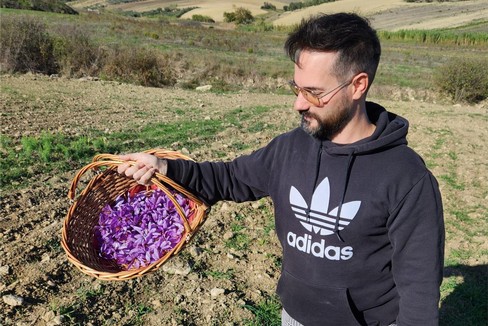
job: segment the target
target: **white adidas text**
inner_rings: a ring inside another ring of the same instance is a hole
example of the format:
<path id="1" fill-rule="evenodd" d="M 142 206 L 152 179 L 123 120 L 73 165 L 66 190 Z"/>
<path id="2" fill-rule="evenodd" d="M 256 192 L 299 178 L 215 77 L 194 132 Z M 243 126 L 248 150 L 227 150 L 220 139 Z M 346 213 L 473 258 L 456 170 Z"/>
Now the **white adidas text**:
<path id="1" fill-rule="evenodd" d="M 304 253 L 311 254 L 316 257 L 329 259 L 330 260 L 349 260 L 353 255 L 353 248 L 350 246 L 343 247 L 335 246 L 325 246 L 325 240 L 323 239 L 319 242 L 312 241 L 312 236 L 306 233 L 302 236 L 298 236 L 292 232 L 287 233 L 287 241 L 289 245 Z"/>

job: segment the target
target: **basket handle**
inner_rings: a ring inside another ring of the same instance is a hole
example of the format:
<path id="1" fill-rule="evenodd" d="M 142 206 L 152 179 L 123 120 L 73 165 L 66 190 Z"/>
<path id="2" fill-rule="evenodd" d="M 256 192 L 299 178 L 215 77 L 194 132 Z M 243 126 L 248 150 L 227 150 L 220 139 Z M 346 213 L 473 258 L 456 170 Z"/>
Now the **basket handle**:
<path id="1" fill-rule="evenodd" d="M 100 161 L 92 162 L 86 165 L 77 172 L 74 177 L 71 183 L 71 185 L 68 192 L 68 198 L 72 200 L 74 199 L 77 185 L 82 175 L 88 171 L 89 170 L 93 169 L 97 169 L 103 166 L 116 166 L 122 164 L 122 163 L 121 159 L 117 161 Z M 133 165 L 136 162 L 132 162 Z"/>
<path id="2" fill-rule="evenodd" d="M 83 167 L 75 174 L 68 192 L 68 198 L 72 200 L 74 199 L 77 185 L 82 175 L 91 169 L 95 170 L 103 166 L 114 167 L 124 163 L 129 163 L 131 166 L 137 163 L 134 161 L 126 161 L 120 160 L 118 155 L 110 154 L 99 154 L 93 157 L 92 162 Z M 157 156 L 158 158 L 173 159 L 179 159 L 194 160 L 178 152 L 160 149 L 150 149 L 143 152 Z M 161 187 L 160 180 L 176 189 L 180 188 L 178 184 L 164 175 L 158 172 L 157 171 L 151 181 Z M 195 201 L 199 202 L 201 201 L 188 191 L 181 189 L 181 192 L 186 196 Z"/>

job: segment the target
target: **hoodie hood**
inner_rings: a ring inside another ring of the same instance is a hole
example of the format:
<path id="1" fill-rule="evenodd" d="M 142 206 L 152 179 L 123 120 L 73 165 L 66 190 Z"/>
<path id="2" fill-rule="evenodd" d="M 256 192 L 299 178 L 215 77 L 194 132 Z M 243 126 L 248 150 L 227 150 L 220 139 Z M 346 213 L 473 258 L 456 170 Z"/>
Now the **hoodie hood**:
<path id="1" fill-rule="evenodd" d="M 408 132 L 408 121 L 405 119 L 392 113 L 388 112 L 381 106 L 372 102 L 366 102 L 366 108 L 368 116 L 371 122 L 376 125 L 376 129 L 372 135 L 355 143 L 344 145 L 339 145 L 329 141 L 324 141 L 323 145 L 326 152 L 332 155 L 358 155 L 381 151 L 395 146 L 407 144 L 406 136 Z"/>

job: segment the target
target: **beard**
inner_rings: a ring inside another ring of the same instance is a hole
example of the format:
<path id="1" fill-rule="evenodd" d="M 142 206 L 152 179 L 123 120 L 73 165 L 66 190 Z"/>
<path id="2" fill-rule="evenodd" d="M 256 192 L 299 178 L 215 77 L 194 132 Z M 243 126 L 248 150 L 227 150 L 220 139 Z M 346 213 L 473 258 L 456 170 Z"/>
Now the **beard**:
<path id="1" fill-rule="evenodd" d="M 343 130 L 346 125 L 350 122 L 354 115 L 354 111 L 352 107 L 352 103 L 348 103 L 344 99 L 339 102 L 339 106 L 334 109 L 328 109 L 330 110 L 336 110 L 327 116 L 322 118 L 315 114 L 308 111 L 301 112 L 301 126 L 307 133 L 316 138 L 322 140 L 329 140 Z M 311 126 L 311 121 L 315 120 L 318 125 L 314 127 Z"/>

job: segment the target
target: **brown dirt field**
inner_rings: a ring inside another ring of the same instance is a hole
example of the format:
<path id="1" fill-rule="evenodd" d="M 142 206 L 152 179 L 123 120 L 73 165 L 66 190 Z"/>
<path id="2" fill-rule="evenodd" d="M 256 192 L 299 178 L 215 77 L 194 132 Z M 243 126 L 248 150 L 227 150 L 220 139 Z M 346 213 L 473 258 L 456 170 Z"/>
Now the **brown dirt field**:
<path id="1" fill-rule="evenodd" d="M 169 261 L 161 270 L 142 278 L 125 282 L 101 282 L 85 275 L 68 262 L 65 254 L 59 246 L 60 232 L 69 204 L 66 193 L 75 172 L 62 173 L 37 171 L 38 176 L 27 185 L 0 192 L 0 291 L 1 295 L 13 294 L 24 298 L 22 305 L 14 307 L 0 301 L 0 325 L 55 325 L 64 324 L 99 325 L 241 325 L 253 315 L 243 305 L 250 302 L 259 303 L 274 293 L 279 271 L 276 262 L 280 256 L 280 249 L 273 233 L 263 235 L 272 212 L 271 204 L 265 200 L 255 203 L 220 203 L 215 206 L 197 237 L 180 257 Z M 222 115 L 238 107 L 245 109 L 260 105 L 273 108 L 259 118 L 269 126 L 259 133 L 249 134 L 232 125 L 221 132 L 214 143 L 188 154 L 197 160 L 216 159 L 215 152 L 219 150 L 227 155 L 221 159 L 230 159 L 244 152 L 227 150 L 231 141 L 250 143 L 254 150 L 265 144 L 278 132 L 297 126 L 297 115 L 290 108 L 294 99 L 293 95 L 257 94 L 244 91 L 234 94 L 219 94 L 173 89 L 148 88 L 111 82 L 78 80 L 31 75 L 19 76 L 0 76 L 3 91 L 0 95 L 1 134 L 17 139 L 26 135 L 38 135 L 44 130 L 71 135 L 83 135 L 91 129 L 103 130 L 107 133 L 138 128 L 150 122 L 162 123 L 174 118 L 174 109 L 186 110 L 196 119 Z M 406 101 L 398 100 L 406 90 L 389 90 L 388 100 L 376 98 L 384 106 L 408 119 L 411 124 L 409 142 L 426 160 L 439 180 L 444 199 L 447 225 L 447 257 L 454 250 L 465 249 L 474 254 L 463 261 L 468 265 L 488 264 L 486 240 L 481 229 L 485 223 L 488 180 L 486 154 L 488 150 L 488 107 L 486 102 L 475 106 L 416 100 Z M 241 217 L 250 237 L 249 250 L 239 251 L 225 247 L 225 240 L 232 236 L 230 225 Z M 457 220 L 453 213 L 460 210 L 466 211 L 473 224 L 469 225 Z M 461 188 L 453 188 L 448 179 L 441 176 L 454 176 Z M 478 231 L 479 235 L 465 236 L 468 229 Z M 196 266 L 214 274 L 202 274 Z M 172 149 L 182 150 L 177 143 Z M 222 289 L 224 294 L 211 294 Z"/>

